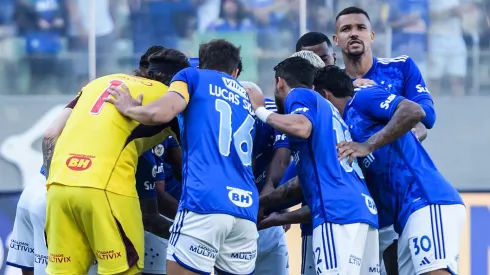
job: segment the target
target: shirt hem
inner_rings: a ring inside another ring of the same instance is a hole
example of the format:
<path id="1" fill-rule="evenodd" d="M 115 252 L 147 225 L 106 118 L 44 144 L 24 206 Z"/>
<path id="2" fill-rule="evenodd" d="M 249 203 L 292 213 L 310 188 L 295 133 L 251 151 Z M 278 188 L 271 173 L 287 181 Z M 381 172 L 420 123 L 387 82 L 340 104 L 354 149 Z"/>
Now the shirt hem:
<path id="1" fill-rule="evenodd" d="M 218 210 L 210 211 L 206 211 L 194 209 L 190 207 L 184 207 L 184 206 L 179 208 L 179 211 L 184 210 L 188 210 L 192 212 L 194 212 L 198 214 L 208 215 L 211 214 L 224 214 L 229 215 L 234 217 L 239 218 L 245 219 L 251 221 L 256 224 L 257 222 L 257 220 L 246 216 L 233 213 L 229 211 Z"/>

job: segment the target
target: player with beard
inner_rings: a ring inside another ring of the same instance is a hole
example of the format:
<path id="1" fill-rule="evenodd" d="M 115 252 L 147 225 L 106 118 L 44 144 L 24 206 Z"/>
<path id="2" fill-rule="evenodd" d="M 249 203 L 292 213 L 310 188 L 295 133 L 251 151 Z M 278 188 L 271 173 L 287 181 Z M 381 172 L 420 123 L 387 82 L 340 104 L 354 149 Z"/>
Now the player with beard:
<path id="1" fill-rule="evenodd" d="M 346 73 L 353 79 L 370 79 L 387 89 L 391 93 L 402 96 L 419 104 L 426 113 L 425 118 L 419 123 L 412 130 L 421 141 L 427 137 L 427 129 L 432 128 L 436 120 L 436 116 L 431 95 L 417 66 L 409 56 L 401 56 L 393 58 L 378 58 L 373 56 L 371 47 L 374 41 L 375 36 L 368 13 L 359 7 L 348 7 L 340 12 L 336 18 L 336 32 L 333 38 L 335 44 L 341 49 L 345 66 Z M 380 221 L 380 249 L 381 253 L 391 245 L 385 256 L 396 255 L 396 243 L 392 245 L 397 238 L 397 234 L 393 230 L 393 221 L 382 217 L 390 216 L 383 213 L 384 206 L 378 204 Z M 386 258 L 386 268 L 392 271 L 388 274 L 397 274 L 396 259 Z"/>
<path id="2" fill-rule="evenodd" d="M 355 89 L 343 70 L 335 66 L 328 66 L 318 71 L 314 84 L 316 91 L 331 102 L 339 110 L 348 126 L 354 142 L 342 142 L 337 146 L 340 160 L 349 156 L 349 162 L 358 158 L 364 167 L 363 171 L 371 190 L 379 196 L 384 206 L 391 207 L 386 209 L 384 213 L 392 213 L 395 221 L 394 226 L 400 237 L 398 241 L 398 253 L 399 273 L 403 275 L 431 275 L 456 274 L 461 237 L 466 213 L 462 199 L 456 190 L 437 169 L 428 154 L 410 129 L 426 115 L 421 107 L 412 101 L 390 93 L 381 86 L 373 85 Z"/>

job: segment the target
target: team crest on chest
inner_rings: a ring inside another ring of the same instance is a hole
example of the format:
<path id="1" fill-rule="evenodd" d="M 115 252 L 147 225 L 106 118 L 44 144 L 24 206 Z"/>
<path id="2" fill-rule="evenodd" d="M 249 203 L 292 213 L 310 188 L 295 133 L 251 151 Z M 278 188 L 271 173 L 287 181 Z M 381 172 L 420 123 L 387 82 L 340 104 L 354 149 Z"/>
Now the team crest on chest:
<path id="1" fill-rule="evenodd" d="M 159 157 L 161 157 L 164 153 L 165 149 L 163 145 L 162 144 L 158 144 L 158 145 L 154 147 L 154 154 Z"/>

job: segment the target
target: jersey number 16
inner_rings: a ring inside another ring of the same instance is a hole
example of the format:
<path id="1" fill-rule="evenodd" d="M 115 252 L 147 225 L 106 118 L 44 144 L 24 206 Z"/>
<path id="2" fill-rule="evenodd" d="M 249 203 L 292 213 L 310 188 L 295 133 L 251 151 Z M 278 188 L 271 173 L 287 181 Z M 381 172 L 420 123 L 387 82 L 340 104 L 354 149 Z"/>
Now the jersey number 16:
<path id="1" fill-rule="evenodd" d="M 237 130 L 232 134 L 232 107 L 225 101 L 220 99 L 216 99 L 215 104 L 215 108 L 220 114 L 220 120 L 219 139 L 218 141 L 220 154 L 227 157 L 230 153 L 231 142 L 233 142 L 235 149 L 243 165 L 248 167 L 252 162 L 252 151 L 253 141 L 252 132 L 255 122 L 255 120 L 248 113 L 246 118 Z"/>

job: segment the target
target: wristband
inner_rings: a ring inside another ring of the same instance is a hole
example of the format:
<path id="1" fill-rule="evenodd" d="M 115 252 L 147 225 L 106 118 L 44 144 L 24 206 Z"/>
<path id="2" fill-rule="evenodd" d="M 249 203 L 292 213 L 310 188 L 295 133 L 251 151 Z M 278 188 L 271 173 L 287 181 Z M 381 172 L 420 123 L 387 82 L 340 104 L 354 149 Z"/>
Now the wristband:
<path id="1" fill-rule="evenodd" d="M 257 117 L 258 118 L 265 123 L 267 122 L 267 120 L 268 116 L 272 114 L 273 112 L 269 110 L 268 110 L 264 107 L 260 106 L 262 107 L 258 107 L 255 111 L 255 113 Z"/>

